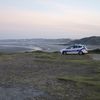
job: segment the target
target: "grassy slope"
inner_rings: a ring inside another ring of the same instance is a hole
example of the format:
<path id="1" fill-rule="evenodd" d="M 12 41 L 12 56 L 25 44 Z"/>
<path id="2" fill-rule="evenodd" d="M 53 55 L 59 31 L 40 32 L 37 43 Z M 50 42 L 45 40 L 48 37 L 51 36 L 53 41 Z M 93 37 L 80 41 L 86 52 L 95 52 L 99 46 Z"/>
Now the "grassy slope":
<path id="1" fill-rule="evenodd" d="M 34 52 L 32 53 L 26 53 L 7 55 L 1 55 L 0 58 L 0 85 L 3 86 L 14 86 L 21 85 L 25 86 L 29 85 L 40 89 L 47 92 L 55 100 L 100 100 L 99 91 L 100 93 L 100 62 L 98 61 L 93 61 L 89 56 L 89 55 L 80 56 L 78 55 L 67 55 L 63 56 L 58 53 L 50 53 L 38 52 Z M 42 100 L 50 100 L 46 98 L 45 98 Z M 38 99 L 36 100 L 40 100 L 42 99 Z"/>

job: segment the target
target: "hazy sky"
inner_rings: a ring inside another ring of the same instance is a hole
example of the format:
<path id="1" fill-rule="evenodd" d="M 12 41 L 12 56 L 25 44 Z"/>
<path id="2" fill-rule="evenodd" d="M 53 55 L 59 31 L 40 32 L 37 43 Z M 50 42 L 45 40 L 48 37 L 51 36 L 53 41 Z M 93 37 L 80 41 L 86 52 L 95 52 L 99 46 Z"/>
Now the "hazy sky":
<path id="1" fill-rule="evenodd" d="M 100 0 L 0 0 L 0 39 L 11 38 L 78 38 L 90 36 L 94 35 L 99 36 L 100 36 Z"/>

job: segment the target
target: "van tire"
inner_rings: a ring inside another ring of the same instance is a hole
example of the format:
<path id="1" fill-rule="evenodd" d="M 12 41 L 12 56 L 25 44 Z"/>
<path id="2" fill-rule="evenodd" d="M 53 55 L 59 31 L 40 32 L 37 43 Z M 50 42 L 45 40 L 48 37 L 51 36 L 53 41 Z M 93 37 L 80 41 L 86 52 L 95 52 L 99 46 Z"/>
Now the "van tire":
<path id="1" fill-rule="evenodd" d="M 68 53 L 65 51 L 63 51 L 62 54 L 65 55 Z"/>
<path id="2" fill-rule="evenodd" d="M 85 54 L 81 51 L 77 54 L 82 55 L 83 55 Z"/>

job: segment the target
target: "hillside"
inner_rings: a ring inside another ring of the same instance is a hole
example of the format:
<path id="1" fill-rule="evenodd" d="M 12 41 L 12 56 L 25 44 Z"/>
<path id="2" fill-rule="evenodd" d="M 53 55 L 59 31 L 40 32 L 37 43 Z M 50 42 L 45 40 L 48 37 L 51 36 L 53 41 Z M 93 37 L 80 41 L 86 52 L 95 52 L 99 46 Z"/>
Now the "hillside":
<path id="1" fill-rule="evenodd" d="M 98 55 L 90 54 L 81 56 L 79 55 L 62 55 L 62 56 L 58 53 L 53 53 L 41 52 L 37 51 L 39 52 L 22 53 L 8 54 L 1 54 L 0 57 L 0 100 L 100 100 L 100 61 L 96 60 L 100 55 L 96 54 Z M 95 59 L 92 59 L 91 55 L 95 57 Z"/>
<path id="2" fill-rule="evenodd" d="M 91 36 L 93 37 L 88 37 L 76 40 L 71 41 L 69 44 L 78 44 L 81 43 L 79 44 L 92 45 L 100 45 L 100 36 L 96 37 L 98 36 Z"/>

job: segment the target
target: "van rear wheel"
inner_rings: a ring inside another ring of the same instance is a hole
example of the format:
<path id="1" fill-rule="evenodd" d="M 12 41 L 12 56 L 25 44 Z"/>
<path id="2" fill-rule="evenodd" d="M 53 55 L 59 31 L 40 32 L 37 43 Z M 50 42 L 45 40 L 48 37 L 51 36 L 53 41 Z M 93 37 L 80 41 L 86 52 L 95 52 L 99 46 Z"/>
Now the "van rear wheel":
<path id="1" fill-rule="evenodd" d="M 83 55 L 85 54 L 81 51 L 77 54 L 82 55 Z"/>
<path id="2" fill-rule="evenodd" d="M 62 54 L 65 55 L 68 53 L 65 51 L 63 51 Z"/>

